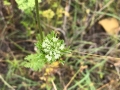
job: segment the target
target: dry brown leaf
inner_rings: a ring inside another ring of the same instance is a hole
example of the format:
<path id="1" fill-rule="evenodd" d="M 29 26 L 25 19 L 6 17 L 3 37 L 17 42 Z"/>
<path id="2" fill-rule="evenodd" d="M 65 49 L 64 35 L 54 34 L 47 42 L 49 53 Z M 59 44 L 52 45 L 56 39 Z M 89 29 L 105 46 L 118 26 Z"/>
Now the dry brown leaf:
<path id="1" fill-rule="evenodd" d="M 118 20 L 114 18 L 107 18 L 103 19 L 98 22 L 105 30 L 108 34 L 113 36 L 118 35 L 118 34 L 120 30 L 120 28 Z"/>

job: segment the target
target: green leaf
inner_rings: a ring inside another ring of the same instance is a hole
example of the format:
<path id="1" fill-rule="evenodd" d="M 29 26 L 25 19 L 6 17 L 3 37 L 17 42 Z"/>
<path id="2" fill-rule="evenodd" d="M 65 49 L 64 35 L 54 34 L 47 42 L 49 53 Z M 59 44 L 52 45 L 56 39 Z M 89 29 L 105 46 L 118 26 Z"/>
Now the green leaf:
<path id="1" fill-rule="evenodd" d="M 28 68 L 30 68 L 36 71 L 41 69 L 45 64 L 45 62 L 44 55 L 40 54 L 32 54 L 27 56 L 26 55 L 25 60 L 22 64 L 24 66 Z"/>
<path id="2" fill-rule="evenodd" d="M 35 0 L 16 0 L 17 4 L 18 4 L 18 8 L 25 12 L 29 12 L 32 11 L 35 5 Z M 41 1 L 42 0 L 38 0 L 39 4 Z"/>

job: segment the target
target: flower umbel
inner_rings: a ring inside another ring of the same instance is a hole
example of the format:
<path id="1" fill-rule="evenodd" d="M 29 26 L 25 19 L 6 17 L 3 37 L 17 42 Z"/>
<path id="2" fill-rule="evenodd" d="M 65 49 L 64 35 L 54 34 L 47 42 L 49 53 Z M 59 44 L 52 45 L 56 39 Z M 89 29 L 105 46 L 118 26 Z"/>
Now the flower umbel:
<path id="1" fill-rule="evenodd" d="M 52 63 L 56 61 L 57 59 L 58 61 L 60 57 L 66 53 L 70 52 L 69 51 L 69 49 L 65 48 L 65 45 L 63 40 L 58 40 L 60 39 L 56 38 L 56 34 L 53 32 L 52 32 L 45 37 L 44 38 L 42 44 L 38 39 L 38 41 L 35 45 L 37 49 L 36 52 L 36 54 L 32 54 L 27 56 L 25 59 L 26 61 L 23 62 L 23 65 L 26 67 L 34 69 L 32 70 L 37 70 L 41 69 L 44 65 L 48 63 Z M 62 63 L 64 62 L 60 60 L 61 64 Z"/>
<path id="2" fill-rule="evenodd" d="M 43 43 L 42 43 L 42 49 L 43 49 L 43 52 L 49 56 L 49 58 L 47 57 L 48 60 L 47 61 L 55 61 L 56 59 L 59 59 L 61 57 L 61 55 L 63 55 L 63 51 L 65 47 L 64 41 L 63 40 L 59 40 L 58 38 L 57 39 L 55 33 L 53 32 L 52 33 L 45 37 Z M 50 59 L 49 58 L 50 58 Z"/>

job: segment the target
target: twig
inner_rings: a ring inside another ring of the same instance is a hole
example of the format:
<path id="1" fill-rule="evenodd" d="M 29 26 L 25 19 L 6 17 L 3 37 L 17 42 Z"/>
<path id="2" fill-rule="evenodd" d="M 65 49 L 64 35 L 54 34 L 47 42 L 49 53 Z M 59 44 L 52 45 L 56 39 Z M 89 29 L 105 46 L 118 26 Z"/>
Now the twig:
<path id="1" fill-rule="evenodd" d="M 72 82 L 77 75 L 80 71 L 81 70 L 78 70 L 71 79 L 64 88 L 63 90 L 67 90 L 68 87 Z"/>
<path id="2" fill-rule="evenodd" d="M 99 10 L 99 11 L 97 11 L 97 12 L 100 12 L 109 6 L 110 4 L 112 4 L 114 0 L 109 1 L 104 7 Z M 100 15 L 95 21 L 95 22 L 104 16 L 105 14 Z M 96 13 L 96 12 L 95 12 Z"/>
<path id="3" fill-rule="evenodd" d="M 95 22 L 101 18 L 102 17 L 104 16 L 102 15 L 100 15 L 97 19 L 96 17 L 98 14 L 97 13 L 102 11 L 106 8 L 111 4 L 112 4 L 114 0 L 110 0 L 108 3 L 99 10 L 97 11 L 90 11 L 94 14 L 93 15 L 89 14 L 88 16 L 88 20 L 86 20 L 85 26 L 85 30 L 91 28 L 91 26 L 93 26 Z M 77 0 L 75 0 L 79 5 L 83 5 L 81 6 L 87 10 L 88 8 L 82 3 Z M 95 20 L 95 18 L 96 18 L 96 19 Z M 93 21 L 94 21 L 94 22 L 93 23 Z"/>
<path id="4" fill-rule="evenodd" d="M 104 10 L 106 8 L 111 4 L 112 4 L 114 0 L 110 0 L 109 2 L 98 11 L 93 12 L 93 16 L 92 16 L 91 20 L 94 20 L 94 22 L 95 22 L 103 16 L 101 14 L 98 18 L 97 17 L 95 21 L 95 18 L 97 16 L 96 12 L 100 12 Z M 90 26 L 91 27 L 94 23 L 91 23 Z M 92 12 L 92 11 L 91 10 L 91 12 Z"/>
<path id="5" fill-rule="evenodd" d="M 107 59 L 115 62 L 116 60 L 116 62 L 120 61 L 120 58 L 116 57 L 108 56 L 103 55 L 93 54 L 81 52 L 79 52 L 75 50 L 75 51 L 72 52 L 80 55 L 79 56 L 75 56 L 76 57 L 80 58 L 79 57 L 81 58 L 80 54 L 81 55 L 86 55 L 94 57 L 99 57 Z M 69 55 L 73 57 L 75 57 L 73 55 Z"/>
<path id="6" fill-rule="evenodd" d="M 57 90 L 57 88 L 53 80 L 51 80 L 52 84 L 54 88 L 54 90 Z"/>
<path id="7" fill-rule="evenodd" d="M 109 83 L 105 84 L 101 87 L 96 90 L 103 90 L 104 87 L 105 89 L 105 87 L 110 85 L 108 84 L 111 84 L 115 82 L 114 80 L 111 80 Z"/>
<path id="8" fill-rule="evenodd" d="M 62 33 L 65 38 L 65 33 L 61 28 L 57 28 L 53 26 L 46 24 L 45 23 L 46 26 L 54 30 Z"/>
<path id="9" fill-rule="evenodd" d="M 66 34 L 66 29 L 67 21 L 67 17 L 68 16 L 64 15 L 63 28 L 63 29 L 65 32 Z M 69 0 L 66 5 L 65 10 L 66 13 L 69 13 L 70 8 L 71 0 Z"/>
<path id="10" fill-rule="evenodd" d="M 1 75 L 0 74 L 0 78 L 5 85 L 12 90 L 15 90 L 11 85 L 7 83 Z"/>
<path id="11" fill-rule="evenodd" d="M 66 33 L 63 29 L 54 27 L 50 25 L 46 24 L 45 23 L 46 26 L 54 30 L 54 31 L 58 31 L 58 32 L 62 33 L 63 37 L 65 41 L 66 45 L 68 45 L 67 39 L 65 35 Z"/>
<path id="12" fill-rule="evenodd" d="M 99 12 L 100 12 L 106 8 L 111 4 L 115 1 L 114 0 L 110 0 L 105 6 L 98 11 Z"/>

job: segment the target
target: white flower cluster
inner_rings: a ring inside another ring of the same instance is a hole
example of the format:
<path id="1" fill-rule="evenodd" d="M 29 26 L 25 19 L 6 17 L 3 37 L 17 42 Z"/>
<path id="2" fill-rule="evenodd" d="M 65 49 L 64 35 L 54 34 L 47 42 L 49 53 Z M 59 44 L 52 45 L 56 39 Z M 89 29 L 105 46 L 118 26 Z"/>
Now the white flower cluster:
<path id="1" fill-rule="evenodd" d="M 45 53 L 45 57 L 48 61 L 52 61 L 57 59 L 61 57 L 60 56 L 62 55 L 62 49 L 63 51 L 65 47 L 64 42 L 63 42 L 57 38 L 55 37 L 50 38 L 46 37 L 43 42 L 42 45 L 43 50 Z"/>

